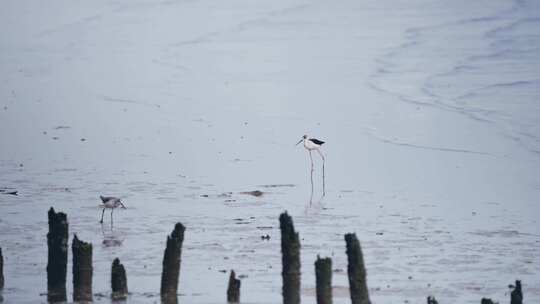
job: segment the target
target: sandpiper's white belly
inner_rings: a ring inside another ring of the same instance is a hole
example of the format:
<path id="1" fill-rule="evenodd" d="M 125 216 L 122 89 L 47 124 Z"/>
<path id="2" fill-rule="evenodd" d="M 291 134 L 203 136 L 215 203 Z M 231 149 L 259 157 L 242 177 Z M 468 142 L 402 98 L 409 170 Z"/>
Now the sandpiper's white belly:
<path id="1" fill-rule="evenodd" d="M 109 200 L 104 203 L 104 208 L 115 208 L 115 201 L 113 200 Z"/>

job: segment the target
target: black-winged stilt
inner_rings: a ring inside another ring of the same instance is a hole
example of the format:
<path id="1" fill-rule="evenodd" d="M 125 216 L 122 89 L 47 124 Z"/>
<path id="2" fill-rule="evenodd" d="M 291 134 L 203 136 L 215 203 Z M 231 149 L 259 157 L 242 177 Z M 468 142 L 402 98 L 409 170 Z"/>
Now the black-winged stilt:
<path id="1" fill-rule="evenodd" d="M 126 208 L 123 204 L 119 198 L 113 197 L 108 197 L 100 196 L 101 201 L 102 199 L 103 209 L 101 218 L 100 223 L 103 223 L 103 218 L 105 210 L 106 209 L 111 209 L 111 223 L 112 225 L 113 217 L 113 212 L 115 208 L 120 207 L 124 209 L 126 209 Z"/>
<path id="2" fill-rule="evenodd" d="M 311 177 L 312 189 L 313 187 L 313 173 L 314 169 L 313 164 L 313 160 L 311 152 L 315 150 L 318 152 L 321 157 L 323 161 L 323 195 L 325 195 L 325 160 L 324 156 L 320 150 L 318 149 L 326 142 L 313 138 L 308 138 L 308 136 L 307 135 L 303 135 L 302 139 L 295 145 L 297 145 L 303 142 L 303 144 L 306 150 L 308 150 L 310 158 L 311 164 Z"/>

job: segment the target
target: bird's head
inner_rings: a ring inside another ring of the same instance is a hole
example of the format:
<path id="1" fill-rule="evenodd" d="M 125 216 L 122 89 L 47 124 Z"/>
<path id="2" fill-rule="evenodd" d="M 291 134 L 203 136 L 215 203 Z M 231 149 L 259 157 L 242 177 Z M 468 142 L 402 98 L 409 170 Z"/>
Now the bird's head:
<path id="1" fill-rule="evenodd" d="M 300 138 L 300 140 L 296 145 L 300 144 L 303 140 L 307 139 L 309 137 L 307 135 L 303 135 L 302 138 L 301 140 Z"/>
<path id="2" fill-rule="evenodd" d="M 115 203 L 115 207 L 121 207 L 123 209 L 127 209 L 123 204 L 119 198 Z"/>

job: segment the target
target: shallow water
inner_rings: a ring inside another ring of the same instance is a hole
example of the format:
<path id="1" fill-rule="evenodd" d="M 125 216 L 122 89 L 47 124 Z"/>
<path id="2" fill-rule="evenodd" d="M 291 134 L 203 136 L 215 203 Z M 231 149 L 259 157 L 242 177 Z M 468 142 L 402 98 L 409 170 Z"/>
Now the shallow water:
<path id="1" fill-rule="evenodd" d="M 343 1 L 336 3 L 317 1 L 184 1 L 48 2 L 46 7 L 38 1 L 6 1 L 0 15 L 0 189 L 16 189 L 19 196 L 0 195 L 0 242 L 5 258 L 4 303 L 45 302 L 47 210 L 51 206 L 68 214 L 71 232 L 94 244 L 94 289 L 96 302 L 108 303 L 111 260 L 118 256 L 127 269 L 131 303 L 157 302 L 164 242 L 178 220 L 186 226 L 179 292 L 186 303 L 224 303 L 228 275 L 222 270 L 234 269 L 242 278 L 242 303 L 279 303 L 281 289 L 278 215 L 287 209 L 302 237 L 303 302 L 314 302 L 314 264 L 317 254 L 333 257 L 335 303 L 348 303 L 344 233 L 356 232 L 363 247 L 373 303 L 423 302 L 432 293 L 440 302 L 477 303 L 484 296 L 503 302 L 509 298 L 507 284 L 521 278 L 528 303 L 540 302 L 538 198 L 540 193 L 539 33 L 540 7 L 533 1 L 389 1 Z M 321 164 L 317 154 L 313 197 L 310 191 L 308 153 L 293 144 L 305 133 L 326 141 L 326 196 L 321 198 Z M 106 214 L 104 226 L 99 224 L 99 194 L 121 196 L 129 209 L 115 211 L 113 229 Z M 256 190 L 264 192 L 258 197 L 241 193 Z"/>

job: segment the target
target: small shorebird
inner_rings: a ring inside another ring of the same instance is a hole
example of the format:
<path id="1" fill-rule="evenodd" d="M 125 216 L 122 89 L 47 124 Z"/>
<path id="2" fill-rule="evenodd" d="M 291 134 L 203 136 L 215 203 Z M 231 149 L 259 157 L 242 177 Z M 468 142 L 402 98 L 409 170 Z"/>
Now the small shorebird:
<path id="1" fill-rule="evenodd" d="M 307 135 L 303 135 L 302 139 L 295 145 L 297 145 L 303 142 L 303 144 L 306 150 L 308 150 L 311 162 L 311 177 L 312 189 L 313 187 L 313 170 L 314 172 L 313 164 L 313 160 L 311 152 L 315 150 L 318 152 L 321 157 L 323 161 L 323 196 L 325 193 L 325 160 L 324 156 L 320 150 L 318 149 L 326 142 L 313 138 L 308 138 L 308 136 Z"/>
<path id="2" fill-rule="evenodd" d="M 103 209 L 101 218 L 100 223 L 103 223 L 103 218 L 105 210 L 106 209 L 111 209 L 111 222 L 112 224 L 113 216 L 113 212 L 115 208 L 120 207 L 124 209 L 126 209 L 126 208 L 123 204 L 119 198 L 113 197 L 109 197 L 99 196 L 102 201 L 103 205 Z"/>

